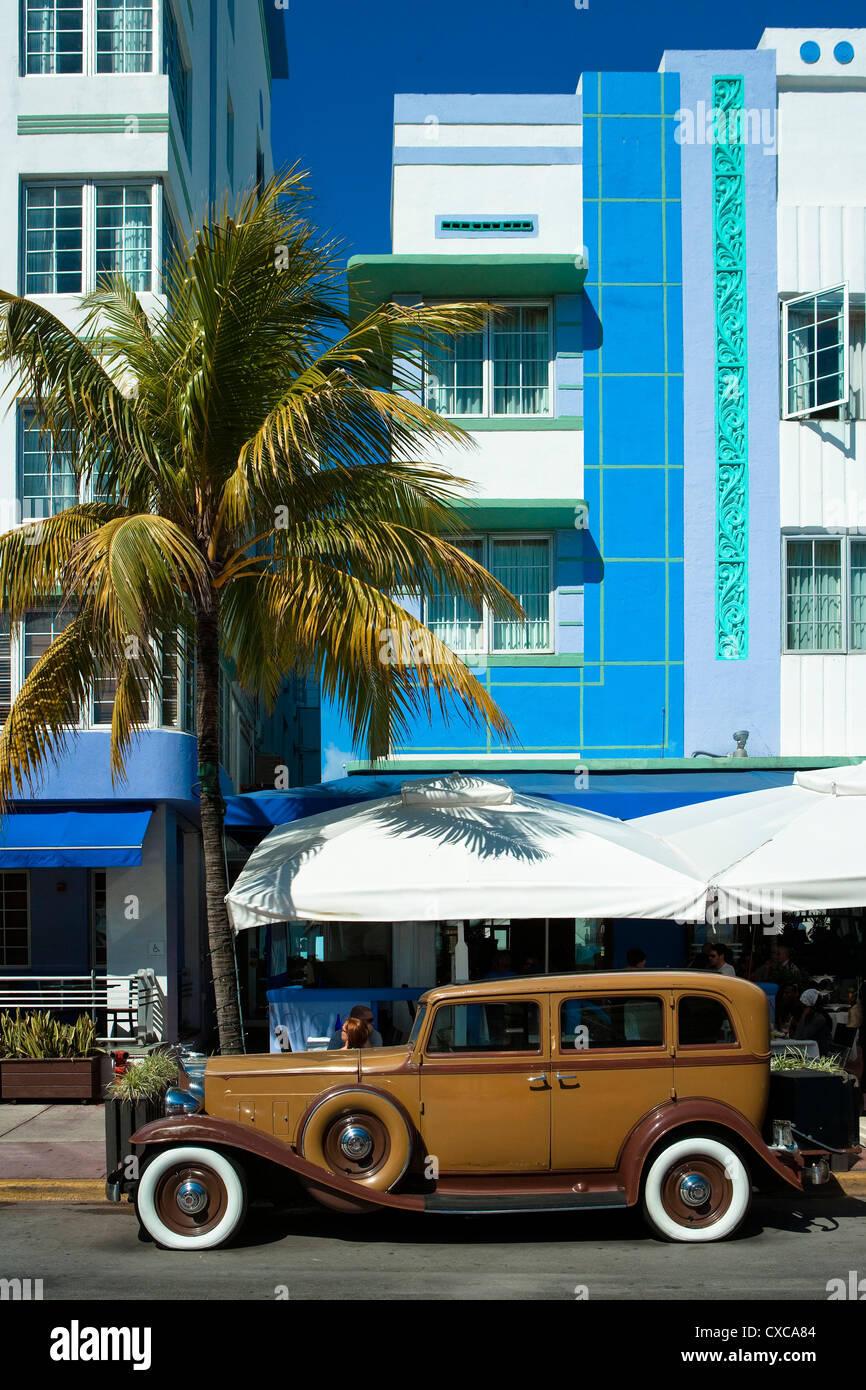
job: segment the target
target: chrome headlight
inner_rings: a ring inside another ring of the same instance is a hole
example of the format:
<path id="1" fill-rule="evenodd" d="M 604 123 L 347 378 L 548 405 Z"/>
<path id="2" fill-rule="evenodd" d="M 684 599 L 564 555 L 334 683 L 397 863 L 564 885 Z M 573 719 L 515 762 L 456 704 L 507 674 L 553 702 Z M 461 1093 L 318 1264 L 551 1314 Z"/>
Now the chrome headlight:
<path id="1" fill-rule="evenodd" d="M 188 1091 L 173 1087 L 167 1090 L 164 1101 L 165 1115 L 193 1114 L 201 1110 L 203 1104 L 202 1099 Z"/>

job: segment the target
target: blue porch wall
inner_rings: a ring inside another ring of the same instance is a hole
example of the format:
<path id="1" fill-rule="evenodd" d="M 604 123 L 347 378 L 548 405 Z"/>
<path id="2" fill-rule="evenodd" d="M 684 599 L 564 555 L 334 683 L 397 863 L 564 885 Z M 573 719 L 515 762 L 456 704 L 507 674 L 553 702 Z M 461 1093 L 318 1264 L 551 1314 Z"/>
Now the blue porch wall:
<path id="1" fill-rule="evenodd" d="M 143 730 L 134 740 L 126 758 L 127 776 L 112 783 L 109 748 L 110 731 L 106 728 L 84 731 L 70 739 L 66 751 L 51 764 L 30 797 L 18 796 L 15 801 L 67 803 L 90 801 L 170 802 L 194 810 L 199 804 L 192 790 L 198 780 L 196 740 L 194 736 L 167 730 Z M 224 788 L 229 791 L 232 787 L 223 773 Z"/>
<path id="2" fill-rule="evenodd" d="M 583 307 L 585 484 L 591 538 L 600 558 L 585 571 L 585 657 L 581 685 L 580 751 L 587 757 L 679 757 L 683 750 L 683 653 L 682 494 L 683 450 L 680 197 L 680 152 L 672 137 L 680 87 L 677 76 L 652 73 L 584 73 L 582 81 L 584 132 L 584 232 L 589 264 Z"/>
<path id="3" fill-rule="evenodd" d="M 684 509 L 685 523 L 685 750 L 731 751 L 733 729 L 749 729 L 748 750 L 754 756 L 778 754 L 780 738 L 780 626 L 779 393 L 776 168 L 775 146 L 749 140 L 745 148 L 749 480 L 748 514 L 749 542 L 748 658 L 738 660 L 716 659 L 715 563 L 716 533 L 715 367 L 713 243 L 712 145 L 706 138 L 675 147 L 682 156 L 682 241 L 688 252 L 683 263 L 683 332 L 686 363 L 684 410 L 686 444 Z M 770 114 L 772 132 L 776 129 L 775 53 L 771 51 L 676 52 L 664 53 L 665 71 L 679 74 L 681 111 L 697 115 L 700 102 L 711 111 L 713 76 L 744 75 L 746 109 Z"/>

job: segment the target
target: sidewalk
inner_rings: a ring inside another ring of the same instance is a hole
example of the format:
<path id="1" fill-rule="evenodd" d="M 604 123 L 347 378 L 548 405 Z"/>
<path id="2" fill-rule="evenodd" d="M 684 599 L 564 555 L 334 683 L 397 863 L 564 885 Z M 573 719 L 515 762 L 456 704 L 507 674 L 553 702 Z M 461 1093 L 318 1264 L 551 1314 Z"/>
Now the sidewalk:
<path id="1" fill-rule="evenodd" d="M 104 1198 L 105 1159 L 104 1108 L 103 1104 L 85 1105 L 40 1103 L 14 1104 L 0 1104 L 0 1201 L 43 1200 L 91 1201 Z"/>

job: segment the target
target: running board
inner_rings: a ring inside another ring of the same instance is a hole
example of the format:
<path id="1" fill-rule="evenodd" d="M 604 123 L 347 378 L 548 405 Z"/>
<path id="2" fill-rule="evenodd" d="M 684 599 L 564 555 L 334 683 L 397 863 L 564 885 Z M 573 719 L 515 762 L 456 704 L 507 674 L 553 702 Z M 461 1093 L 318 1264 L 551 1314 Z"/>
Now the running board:
<path id="1" fill-rule="evenodd" d="M 424 1198 L 424 1212 L 467 1215 L 472 1214 L 521 1213 L 551 1211 L 566 1211 L 590 1209 L 624 1208 L 628 1205 L 624 1192 L 605 1192 L 546 1194 L 533 1196 L 529 1193 L 510 1193 L 498 1196 L 494 1194 L 484 1195 L 451 1194 L 447 1193 L 433 1193 Z"/>

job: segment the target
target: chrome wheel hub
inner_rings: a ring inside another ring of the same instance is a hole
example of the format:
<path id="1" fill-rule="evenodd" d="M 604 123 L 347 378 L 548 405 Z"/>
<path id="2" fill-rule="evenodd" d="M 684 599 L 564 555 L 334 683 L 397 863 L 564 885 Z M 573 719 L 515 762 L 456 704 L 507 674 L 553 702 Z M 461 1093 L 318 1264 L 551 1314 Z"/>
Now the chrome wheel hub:
<path id="1" fill-rule="evenodd" d="M 369 1157 L 373 1150 L 374 1144 L 373 1138 L 368 1131 L 359 1125 L 354 1124 L 347 1126 L 340 1138 L 340 1147 L 346 1158 L 356 1161 L 361 1161 Z"/>
<path id="2" fill-rule="evenodd" d="M 705 1177 L 696 1173 L 689 1173 L 681 1181 L 679 1191 L 680 1197 L 684 1204 L 690 1207 L 701 1207 L 710 1199 L 710 1185 Z"/>
<path id="3" fill-rule="evenodd" d="M 187 1215 L 196 1215 L 203 1211 L 207 1205 L 208 1197 L 207 1189 L 200 1183 L 194 1180 L 188 1179 L 183 1182 L 178 1189 L 176 1196 L 176 1202 L 181 1211 Z"/>

